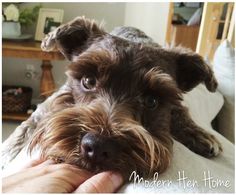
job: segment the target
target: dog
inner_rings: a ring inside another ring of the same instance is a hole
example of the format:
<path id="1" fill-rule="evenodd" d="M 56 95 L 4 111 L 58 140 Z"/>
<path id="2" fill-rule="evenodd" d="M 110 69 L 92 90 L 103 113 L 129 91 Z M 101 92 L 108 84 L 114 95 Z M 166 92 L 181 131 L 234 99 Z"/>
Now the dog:
<path id="1" fill-rule="evenodd" d="M 3 145 L 3 161 L 5 165 L 17 155 L 22 148 L 27 147 L 30 153 L 37 148 L 40 152 L 41 157 L 45 159 L 52 158 L 59 163 L 63 162 L 75 165 L 86 170 L 96 173 L 106 170 L 111 170 L 121 173 L 126 181 L 134 170 L 141 176 L 147 178 L 152 176 L 154 172 L 162 173 L 166 170 L 171 162 L 173 139 L 177 140 L 194 152 L 207 158 L 217 156 L 222 150 L 221 145 L 217 139 L 196 124 L 191 118 L 186 107 L 182 105 L 182 94 L 189 91 L 199 84 L 204 83 L 208 90 L 212 92 L 216 91 L 217 83 L 212 70 L 204 61 L 201 56 L 189 50 L 180 47 L 172 48 L 161 47 L 143 32 L 132 27 L 117 27 L 110 33 L 106 32 L 92 20 L 81 17 L 77 17 L 69 23 L 62 25 L 47 35 L 42 42 L 41 48 L 45 51 L 57 49 L 71 62 L 66 73 L 67 81 L 62 87 L 38 107 L 28 120 L 21 124 Z"/>

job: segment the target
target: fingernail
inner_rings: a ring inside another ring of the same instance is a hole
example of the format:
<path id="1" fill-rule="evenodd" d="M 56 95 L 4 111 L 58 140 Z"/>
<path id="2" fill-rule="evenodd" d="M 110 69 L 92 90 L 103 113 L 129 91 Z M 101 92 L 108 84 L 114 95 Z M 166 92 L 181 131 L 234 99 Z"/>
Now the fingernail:
<path id="1" fill-rule="evenodd" d="M 117 173 L 111 173 L 111 179 L 116 188 L 120 186 L 123 182 L 123 179 L 121 175 Z"/>

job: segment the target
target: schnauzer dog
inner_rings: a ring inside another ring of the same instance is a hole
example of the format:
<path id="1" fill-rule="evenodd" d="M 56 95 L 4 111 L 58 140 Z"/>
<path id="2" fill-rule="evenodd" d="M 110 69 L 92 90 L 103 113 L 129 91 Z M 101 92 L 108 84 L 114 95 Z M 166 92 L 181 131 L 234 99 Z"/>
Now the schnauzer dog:
<path id="1" fill-rule="evenodd" d="M 173 139 L 177 140 L 194 152 L 206 157 L 212 157 L 218 155 L 222 149 L 220 144 L 214 136 L 208 133 L 192 121 L 186 108 L 181 103 L 183 93 L 189 91 L 199 84 L 203 82 L 209 91 L 214 92 L 218 85 L 211 69 L 198 54 L 182 48 L 165 48 L 155 43 L 144 33 L 137 29 L 129 27 L 122 27 L 116 28 L 111 33 L 107 33 L 93 21 L 83 17 L 79 17 L 60 27 L 47 35 L 42 42 L 42 50 L 49 51 L 56 48 L 71 62 L 66 73 L 67 79 L 65 85 L 56 92 L 43 103 L 38 108 L 29 119 L 21 124 L 4 144 L 3 154 L 5 164 L 16 156 L 23 147 L 27 146 L 31 153 L 35 148 L 39 149 L 42 158 L 53 158 L 60 162 L 72 164 L 95 173 L 106 170 L 112 170 L 121 173 L 126 180 L 134 170 L 143 177 L 149 177 L 155 172 L 161 173 L 166 170 L 171 161 Z"/>

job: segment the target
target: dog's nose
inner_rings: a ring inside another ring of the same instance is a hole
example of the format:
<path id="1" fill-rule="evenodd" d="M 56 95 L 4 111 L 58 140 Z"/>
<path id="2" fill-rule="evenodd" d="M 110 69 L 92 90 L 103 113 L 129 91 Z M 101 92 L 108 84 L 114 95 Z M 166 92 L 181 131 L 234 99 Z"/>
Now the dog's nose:
<path id="1" fill-rule="evenodd" d="M 118 150 L 117 146 L 114 141 L 110 138 L 96 134 L 92 133 L 88 133 L 82 138 L 81 145 L 81 151 L 83 156 L 88 159 L 96 162 L 100 162 L 113 159 L 114 157 L 114 155 L 116 155 Z"/>

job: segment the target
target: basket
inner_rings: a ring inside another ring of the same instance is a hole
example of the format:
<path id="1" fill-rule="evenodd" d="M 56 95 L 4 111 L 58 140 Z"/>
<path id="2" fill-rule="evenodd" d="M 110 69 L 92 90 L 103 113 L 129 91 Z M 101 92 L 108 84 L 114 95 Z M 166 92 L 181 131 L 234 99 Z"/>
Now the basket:
<path id="1" fill-rule="evenodd" d="M 31 104 L 32 92 L 32 88 L 28 87 L 20 86 L 8 86 L 4 85 L 2 89 L 2 109 L 3 113 L 26 113 Z M 11 94 L 7 93 L 3 93 L 12 89 L 18 89 L 20 88 L 22 89 L 22 93 L 16 95 L 12 93 Z"/>

